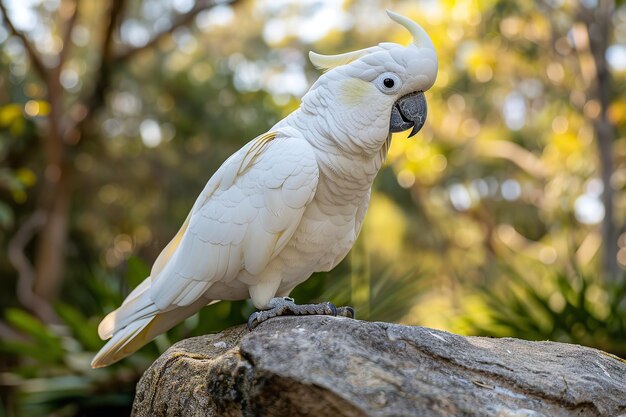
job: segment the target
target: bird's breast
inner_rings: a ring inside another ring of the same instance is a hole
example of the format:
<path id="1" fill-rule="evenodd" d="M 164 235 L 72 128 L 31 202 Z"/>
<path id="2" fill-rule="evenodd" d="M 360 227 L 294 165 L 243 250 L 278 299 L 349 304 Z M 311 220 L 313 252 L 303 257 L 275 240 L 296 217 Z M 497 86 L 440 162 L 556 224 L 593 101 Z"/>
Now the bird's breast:
<path id="1" fill-rule="evenodd" d="M 332 152 L 318 152 L 319 180 L 314 197 L 307 207 L 299 224 L 292 238 L 277 258 L 275 267 L 282 272 L 282 287 L 287 288 L 294 286 L 305 280 L 314 272 L 331 270 L 348 254 L 356 239 L 368 204 L 372 183 L 381 165 L 381 161 L 376 159 L 357 158 Z"/>
<path id="2" fill-rule="evenodd" d="M 290 271 L 288 280 L 307 277 L 313 272 L 330 270 L 345 257 L 354 243 L 357 235 L 355 217 L 356 207 L 351 215 L 338 213 L 331 214 L 317 203 L 313 202 L 306 210 L 298 228 L 291 240 L 280 256 L 286 268 L 286 271 Z"/>

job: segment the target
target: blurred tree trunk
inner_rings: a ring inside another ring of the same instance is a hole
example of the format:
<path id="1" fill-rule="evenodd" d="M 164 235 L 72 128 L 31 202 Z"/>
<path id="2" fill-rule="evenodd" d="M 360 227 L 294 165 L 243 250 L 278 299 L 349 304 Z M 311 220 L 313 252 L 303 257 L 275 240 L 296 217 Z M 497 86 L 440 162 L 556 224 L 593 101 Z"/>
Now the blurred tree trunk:
<path id="1" fill-rule="evenodd" d="M 48 118 L 48 128 L 42 138 L 45 153 L 46 165 L 44 169 L 43 182 L 39 198 L 40 211 L 45 213 L 43 224 L 39 233 L 35 262 L 35 279 L 33 287 L 33 292 L 46 302 L 56 298 L 64 267 L 64 256 L 67 237 L 67 227 L 69 218 L 71 173 L 65 163 L 65 159 L 67 142 L 63 136 L 62 123 L 64 108 L 64 93 L 60 81 L 60 75 L 63 62 L 60 58 L 58 65 L 46 72 L 47 99 L 50 104 L 50 114 Z M 66 52 L 69 46 L 63 45 Z M 76 6 L 73 12 L 78 12 Z"/>
<path id="2" fill-rule="evenodd" d="M 620 271 L 617 261 L 618 247 L 617 243 L 619 230 L 616 226 L 614 206 L 614 191 L 611 184 L 611 179 L 614 170 L 613 153 L 613 145 L 615 137 L 615 129 L 608 117 L 608 110 L 611 103 L 612 79 L 606 58 L 606 54 L 612 31 L 612 19 L 615 9 L 614 0 L 599 0 L 597 5 L 590 9 L 581 4 L 579 18 L 583 24 L 587 39 L 578 39 L 576 47 L 580 54 L 590 54 L 592 65 L 587 65 L 591 76 L 584 76 L 585 69 L 581 62 L 583 77 L 587 83 L 588 104 L 591 108 L 587 116 L 592 118 L 598 150 L 600 169 L 600 174 L 603 185 L 602 201 L 605 209 L 605 214 L 601 227 L 603 245 L 602 254 L 602 265 L 604 274 L 607 280 L 617 280 Z M 596 107 L 600 111 L 594 111 L 592 107 Z"/>
<path id="3" fill-rule="evenodd" d="M 60 169 L 59 179 L 51 180 L 46 179 L 43 192 L 51 201 L 42 207 L 46 214 L 44 223 L 40 232 L 37 244 L 36 264 L 36 274 L 33 291 L 43 299 L 49 301 L 54 300 L 58 294 L 63 276 L 65 251 L 71 198 L 71 174 L 66 170 Z"/>
<path id="4" fill-rule="evenodd" d="M 191 10 L 174 18 L 169 28 L 155 34 L 144 46 L 115 51 L 114 44 L 115 33 L 121 25 L 126 0 L 108 0 L 108 15 L 100 29 L 103 36 L 92 36 L 93 39 L 103 39 L 100 49 L 100 62 L 93 91 L 83 95 L 74 109 L 66 109 L 67 95 L 60 82 L 60 75 L 70 51 L 72 30 L 78 17 L 80 0 L 63 0 L 59 7 L 59 14 L 64 20 L 63 46 L 56 67 L 47 67 L 27 36 L 14 26 L 2 1 L 0 0 L 0 14 L 12 35 L 20 39 L 25 48 L 33 68 L 46 87 L 50 110 L 45 131 L 38 133 L 44 150 L 44 171 L 38 198 L 38 210 L 24 222 L 15 234 L 16 238 L 9 257 L 18 271 L 19 287 L 28 286 L 28 294 L 24 293 L 19 301 L 45 321 L 54 320 L 50 315 L 51 309 L 39 308 L 42 302 L 49 304 L 56 299 L 63 282 L 65 258 L 72 200 L 72 188 L 76 173 L 70 155 L 84 143 L 84 138 L 98 135 L 93 118 L 104 105 L 106 92 L 110 86 L 113 68 L 122 65 L 139 53 L 154 47 L 177 28 L 191 24 L 199 13 L 217 4 L 234 4 L 235 0 L 220 2 L 209 0 L 197 1 Z M 28 229 L 37 228 L 36 251 L 33 266 L 23 264 L 27 259 L 23 253 L 27 242 L 22 238 L 33 234 Z"/>

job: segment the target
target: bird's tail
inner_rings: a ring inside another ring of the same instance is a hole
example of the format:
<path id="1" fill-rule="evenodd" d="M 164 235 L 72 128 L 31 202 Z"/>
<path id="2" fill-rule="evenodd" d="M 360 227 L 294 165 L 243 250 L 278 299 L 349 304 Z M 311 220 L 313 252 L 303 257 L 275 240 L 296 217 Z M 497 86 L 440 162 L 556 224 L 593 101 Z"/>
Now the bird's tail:
<path id="1" fill-rule="evenodd" d="M 182 307 L 176 307 L 168 311 L 160 311 L 150 299 L 149 292 L 151 278 L 149 277 L 132 292 L 118 309 L 110 313 L 103 319 L 98 328 L 99 337 L 104 340 L 110 339 L 95 356 L 91 363 L 92 368 L 105 367 L 120 360 L 136 351 L 159 335 L 165 332 L 186 318 L 194 314 L 209 302 L 202 297 L 190 305 Z"/>

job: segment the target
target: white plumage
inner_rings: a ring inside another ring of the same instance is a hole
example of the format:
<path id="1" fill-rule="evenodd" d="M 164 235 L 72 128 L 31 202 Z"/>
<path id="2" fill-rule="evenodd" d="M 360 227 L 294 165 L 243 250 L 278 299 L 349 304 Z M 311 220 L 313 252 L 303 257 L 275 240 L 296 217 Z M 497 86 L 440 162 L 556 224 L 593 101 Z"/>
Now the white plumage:
<path id="1" fill-rule="evenodd" d="M 315 55 L 311 57 L 315 64 L 330 69 L 315 84 L 303 99 L 301 107 L 273 127 L 269 132 L 254 139 L 227 160 L 207 183 L 180 230 L 155 261 L 149 277 L 132 291 L 120 307 L 103 319 L 98 329 L 101 338 L 110 339 L 93 360 L 92 367 L 102 367 L 121 359 L 211 302 L 251 298 L 257 308 L 263 309 L 274 296 L 287 296 L 295 286 L 309 278 L 313 272 L 330 270 L 344 258 L 356 240 L 367 208 L 372 183 L 384 159 L 389 143 L 389 121 L 392 108 L 399 97 L 414 91 L 426 91 L 433 83 L 438 69 L 433 45 L 417 46 L 417 42 L 406 47 L 389 43 L 336 57 Z M 393 94 L 381 90 L 373 80 L 392 70 L 402 85 Z M 401 16 L 390 14 L 392 18 L 410 29 L 415 36 L 416 24 Z"/>

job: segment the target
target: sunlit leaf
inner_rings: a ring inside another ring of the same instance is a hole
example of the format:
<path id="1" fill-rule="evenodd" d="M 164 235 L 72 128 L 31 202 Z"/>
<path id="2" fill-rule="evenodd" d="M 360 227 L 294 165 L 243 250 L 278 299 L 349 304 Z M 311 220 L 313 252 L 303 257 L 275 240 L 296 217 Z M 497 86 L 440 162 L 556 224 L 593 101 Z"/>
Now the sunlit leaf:
<path id="1" fill-rule="evenodd" d="M 20 105 L 16 103 L 12 103 L 0 107 L 0 128 L 4 128 L 11 127 L 17 120 L 22 118 L 22 109 Z"/>
<path id="2" fill-rule="evenodd" d="M 91 321 L 86 317 L 76 308 L 64 303 L 58 303 L 55 307 L 55 309 L 64 322 L 71 330 L 73 334 L 84 349 L 92 351 L 96 351 L 100 349 L 102 345 L 102 342 L 98 336 L 97 329 Z"/>

